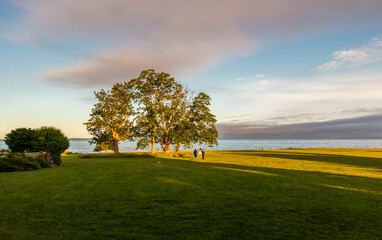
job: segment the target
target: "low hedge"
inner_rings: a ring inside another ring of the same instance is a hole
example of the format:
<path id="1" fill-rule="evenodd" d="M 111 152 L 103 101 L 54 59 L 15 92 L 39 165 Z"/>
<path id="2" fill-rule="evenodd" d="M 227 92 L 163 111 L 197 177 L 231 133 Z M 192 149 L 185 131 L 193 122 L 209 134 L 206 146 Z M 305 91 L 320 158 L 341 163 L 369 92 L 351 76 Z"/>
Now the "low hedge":
<path id="1" fill-rule="evenodd" d="M 42 168 L 46 168 L 50 167 L 50 165 L 46 160 L 42 159 L 39 157 L 35 158 L 29 157 L 25 157 L 25 155 L 21 153 L 13 153 L 1 158 L 0 159 L 0 172 L 6 172 L 23 171 L 36 170 Z"/>

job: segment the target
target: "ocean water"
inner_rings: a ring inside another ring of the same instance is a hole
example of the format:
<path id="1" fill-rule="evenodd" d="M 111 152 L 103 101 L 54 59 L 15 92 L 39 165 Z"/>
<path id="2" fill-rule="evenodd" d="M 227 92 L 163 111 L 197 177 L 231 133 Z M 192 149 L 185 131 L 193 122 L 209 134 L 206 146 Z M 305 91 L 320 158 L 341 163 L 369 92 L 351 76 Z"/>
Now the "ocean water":
<path id="1" fill-rule="evenodd" d="M 218 140 L 219 144 L 218 146 L 212 148 L 202 145 L 194 145 L 194 148 L 203 148 L 206 150 L 239 150 L 262 149 L 274 149 L 297 148 L 374 148 L 382 148 L 382 139 L 231 139 L 233 140 L 226 139 L 222 139 Z M 71 139 L 68 151 L 75 153 L 92 153 L 94 146 L 89 144 L 89 139 Z M 125 143 L 120 143 L 120 152 L 127 152 L 151 151 L 151 147 L 143 150 L 135 150 L 136 144 L 135 142 L 129 142 Z M 0 149 L 8 149 L 4 141 L 0 139 Z M 160 152 L 160 147 L 158 144 L 155 149 Z M 191 150 L 189 149 L 181 149 L 184 150 Z"/>

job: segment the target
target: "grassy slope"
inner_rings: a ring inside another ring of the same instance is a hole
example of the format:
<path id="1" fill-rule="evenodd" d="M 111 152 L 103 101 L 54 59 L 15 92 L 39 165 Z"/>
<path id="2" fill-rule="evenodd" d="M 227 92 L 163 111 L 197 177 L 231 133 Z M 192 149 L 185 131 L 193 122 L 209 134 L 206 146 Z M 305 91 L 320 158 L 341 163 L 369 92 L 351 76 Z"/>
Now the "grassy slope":
<path id="1" fill-rule="evenodd" d="M 0 239 L 205 239 L 209 238 L 274 239 L 382 239 L 382 151 L 377 150 L 323 149 L 304 149 L 306 150 L 230 151 L 207 152 L 205 161 L 189 161 L 191 153 L 184 157 L 165 157 L 153 159 L 148 157 L 100 158 L 79 158 L 75 155 L 64 157 L 62 167 L 28 172 L 0 173 Z M 150 164 L 151 160 L 156 161 L 154 165 Z"/>

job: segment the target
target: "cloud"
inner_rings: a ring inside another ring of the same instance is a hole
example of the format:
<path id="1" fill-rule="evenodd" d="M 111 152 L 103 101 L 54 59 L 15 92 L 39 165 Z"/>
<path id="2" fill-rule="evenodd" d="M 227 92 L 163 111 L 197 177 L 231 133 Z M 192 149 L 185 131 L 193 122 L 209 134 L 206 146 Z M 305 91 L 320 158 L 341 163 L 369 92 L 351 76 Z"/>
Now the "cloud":
<path id="1" fill-rule="evenodd" d="M 224 54 L 214 49 L 220 47 L 217 42 L 215 47 L 206 48 L 202 46 L 204 44 L 198 43 L 199 47 L 195 47 L 193 51 L 184 46 L 171 46 L 164 50 L 141 50 L 121 49 L 117 51 L 102 53 L 96 56 L 88 57 L 86 62 L 68 69 L 50 70 L 43 75 L 43 79 L 49 81 L 73 83 L 79 85 L 102 85 L 109 82 L 114 82 L 127 81 L 133 77 L 137 77 L 143 69 L 153 68 L 159 71 L 169 72 L 176 76 L 190 74 L 196 69 L 204 69 L 217 63 L 216 62 L 217 55 L 222 55 L 219 57 L 224 58 Z M 203 58 L 198 57 L 203 55 Z"/>
<path id="2" fill-rule="evenodd" d="M 361 72 L 353 72 L 349 73 L 345 73 L 322 75 L 316 75 L 307 77 L 293 78 L 285 78 L 275 79 L 269 78 L 260 82 L 244 83 L 235 86 L 233 90 L 236 94 L 255 102 L 263 98 L 261 102 L 265 100 L 264 98 L 273 98 L 282 103 L 283 101 L 287 103 L 298 102 L 306 102 L 329 101 L 335 103 L 335 101 L 350 101 L 381 100 L 382 96 L 382 83 L 380 80 L 382 77 L 382 73 L 370 73 L 366 76 Z M 253 94 L 252 90 L 260 85 L 264 90 L 264 92 L 260 94 Z"/>
<path id="3" fill-rule="evenodd" d="M 50 81 L 67 82 L 82 85 L 104 85 L 136 76 L 138 71 L 150 67 L 162 71 L 170 71 L 174 74 L 192 74 L 216 65 L 229 58 L 253 54 L 262 42 L 270 36 L 277 40 L 281 37 L 292 38 L 311 33 L 325 32 L 352 25 L 361 27 L 381 23 L 382 2 L 378 0 L 361 1 L 355 0 L 324 0 L 320 1 L 290 0 L 261 1 L 245 0 L 176 1 L 166 0 L 162 1 L 150 0 L 145 1 L 135 0 L 75 0 L 12 0 L 21 10 L 22 14 L 18 20 L 8 26 L 3 35 L 12 40 L 32 43 L 41 46 L 47 46 L 51 49 L 63 49 L 78 45 L 87 54 L 93 55 L 77 65 L 61 69 L 51 69 L 44 74 L 44 79 Z"/>
<path id="4" fill-rule="evenodd" d="M 350 118 L 354 118 L 356 116 L 373 115 L 377 115 L 382 113 L 382 107 L 377 107 L 373 108 L 352 108 L 344 110 L 338 110 L 328 109 L 324 112 L 310 112 L 290 115 L 286 115 L 268 118 L 257 122 L 259 124 L 273 126 L 283 124 L 294 124 L 298 123 L 319 122 L 326 122 L 330 119 L 335 119 L 341 116 L 354 116 Z"/>
<path id="5" fill-rule="evenodd" d="M 382 36 L 375 38 L 370 43 L 366 44 L 359 48 L 334 52 L 332 56 L 332 60 L 325 63 L 317 67 L 316 66 L 316 70 L 330 70 L 342 68 L 349 68 L 382 61 Z"/>
<path id="6" fill-rule="evenodd" d="M 375 138 L 382 138 L 382 115 L 378 114 L 379 115 L 371 115 L 353 118 L 342 119 L 338 119 L 330 121 L 293 124 L 271 126 L 267 125 L 245 124 L 217 124 L 217 128 L 219 132 L 219 137 L 223 139 L 262 139 L 283 138 L 287 139 L 300 138 Z"/>
<path id="7" fill-rule="evenodd" d="M 365 75 L 363 71 L 353 71 L 345 73 L 336 73 L 316 74 L 310 76 L 295 78 L 267 78 L 267 82 L 259 81 L 239 81 L 226 92 L 214 95 L 213 98 L 222 106 L 217 108 L 219 123 L 246 123 L 255 121 L 258 125 L 267 125 L 290 124 L 309 122 L 318 122 L 329 121 L 341 118 L 352 118 L 370 114 L 377 114 L 382 113 L 381 107 L 382 97 L 382 72 L 375 72 Z"/>
<path id="8" fill-rule="evenodd" d="M 237 81 L 248 80 L 252 80 L 258 78 L 264 78 L 267 76 L 264 74 L 257 74 L 257 75 L 245 77 L 241 77 L 236 79 Z M 262 82 L 266 82 L 264 79 Z"/>

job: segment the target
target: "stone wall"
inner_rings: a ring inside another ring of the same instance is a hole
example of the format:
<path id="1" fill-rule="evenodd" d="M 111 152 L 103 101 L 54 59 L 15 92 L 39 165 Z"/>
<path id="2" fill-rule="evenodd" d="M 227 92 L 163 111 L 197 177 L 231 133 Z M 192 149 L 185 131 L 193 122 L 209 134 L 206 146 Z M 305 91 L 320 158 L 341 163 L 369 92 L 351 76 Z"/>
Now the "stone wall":
<path id="1" fill-rule="evenodd" d="M 25 153 L 26 158 L 27 157 L 31 157 L 35 158 L 40 156 L 40 152 L 33 152 L 29 153 Z"/>

